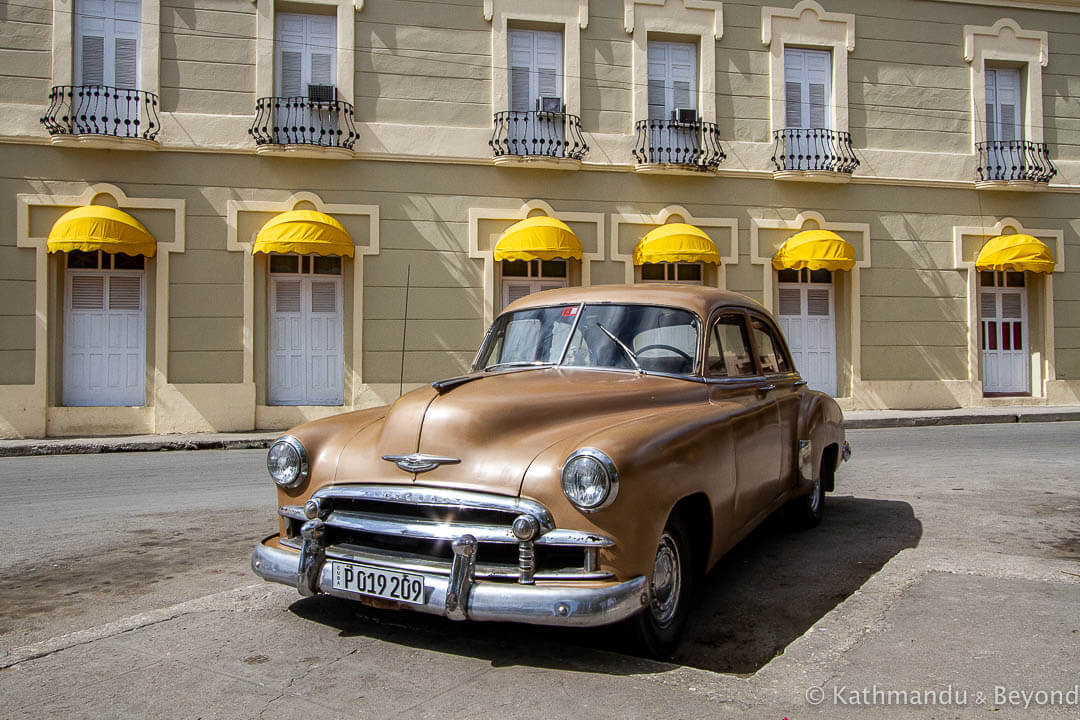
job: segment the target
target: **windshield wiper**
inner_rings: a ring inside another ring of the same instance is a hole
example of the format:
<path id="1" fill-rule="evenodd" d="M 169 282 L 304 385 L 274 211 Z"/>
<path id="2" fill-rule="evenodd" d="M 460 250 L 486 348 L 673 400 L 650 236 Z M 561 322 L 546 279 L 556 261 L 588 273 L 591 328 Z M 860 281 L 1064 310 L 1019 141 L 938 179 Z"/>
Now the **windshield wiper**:
<path id="1" fill-rule="evenodd" d="M 496 363 L 484 367 L 482 371 L 486 372 L 495 369 L 536 366 L 548 366 L 553 365 L 553 363 L 544 361 L 513 361 L 511 362 Z"/>
<path id="2" fill-rule="evenodd" d="M 603 332 L 623 351 L 639 373 L 645 372 L 638 360 L 636 354 L 624 343 L 615 335 L 602 324 L 598 322 L 597 327 Z"/>

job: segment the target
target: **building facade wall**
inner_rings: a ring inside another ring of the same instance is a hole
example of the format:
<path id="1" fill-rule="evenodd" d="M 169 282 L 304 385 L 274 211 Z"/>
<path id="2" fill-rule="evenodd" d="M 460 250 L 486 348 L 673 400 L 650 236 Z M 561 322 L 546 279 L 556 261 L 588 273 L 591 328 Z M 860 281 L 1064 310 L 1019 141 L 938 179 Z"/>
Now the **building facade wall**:
<path id="1" fill-rule="evenodd" d="M 536 209 L 565 219 L 581 239 L 587 256 L 572 274 L 572 282 L 615 283 L 634 276 L 624 246 L 639 228 L 619 218 L 687 213 L 713 235 L 726 259 L 710 281 L 776 308 L 776 277 L 767 259 L 783 239 L 804 227 L 833 228 L 856 247 L 859 269 L 836 279 L 838 394 L 845 407 L 956 407 L 1010 402 L 1075 403 L 1080 401 L 1080 81 L 1075 48 L 1080 37 L 1080 4 L 1061 0 L 1056 11 L 1029 3 L 879 2 L 776 3 L 774 38 L 828 21 L 850 29 L 844 52 L 846 123 L 860 164 L 847 183 L 787 182 L 773 177 L 771 42 L 763 36 L 767 3 L 572 1 L 551 3 L 552 18 L 518 0 L 440 3 L 377 0 L 269 5 L 270 10 L 328 12 L 351 25 L 353 73 L 347 92 L 355 107 L 358 139 L 351 153 L 305 157 L 259 155 L 248 131 L 265 63 L 256 36 L 268 0 L 163 0 L 160 17 L 158 62 L 161 133 L 150 149 L 121 141 L 103 148 L 54 145 L 40 118 L 66 57 L 50 29 L 70 16 L 73 6 L 29 1 L 0 17 L 0 154 L 0 436 L 276 428 L 343 408 L 267 406 L 267 277 L 264 256 L 251 256 L 252 237 L 273 213 L 294 208 L 332 208 L 356 242 L 357 255 L 345 261 L 345 410 L 386 402 L 407 388 L 465 371 L 498 300 L 491 250 L 502 229 Z M 50 227 L 65 209 L 85 203 L 112 204 L 137 216 L 166 249 L 148 262 L 147 401 L 143 408 L 66 409 L 59 400 L 63 262 L 43 249 Z M 588 155 L 577 170 L 495 166 L 489 144 L 494 108 L 495 42 L 512 26 L 561 30 L 578 38 L 578 56 L 566 65 L 568 93 L 573 72 Z M 689 175 L 634 172 L 634 96 L 643 91 L 634 58 L 643 27 L 646 37 L 692 39 L 712 60 L 713 112 L 726 158 L 716 173 Z M 973 62 L 965 59 L 965 34 L 977 27 L 1011 43 L 1012 24 L 1021 28 L 1020 45 L 1035 49 L 1045 34 L 1046 63 L 1009 61 L 1041 81 L 1040 131 L 1059 174 L 1036 190 L 988 190 L 975 188 L 980 110 L 973 106 Z M 977 356 L 972 364 L 972 252 L 1004 222 L 1018 231 L 1040 229 L 1061 270 L 1028 283 L 1032 393 L 1021 400 L 984 397 Z M 672 35 L 671 28 L 700 27 L 697 36 Z M 975 239 L 956 228 L 987 228 Z M 409 275 L 407 328 L 402 326 Z"/>

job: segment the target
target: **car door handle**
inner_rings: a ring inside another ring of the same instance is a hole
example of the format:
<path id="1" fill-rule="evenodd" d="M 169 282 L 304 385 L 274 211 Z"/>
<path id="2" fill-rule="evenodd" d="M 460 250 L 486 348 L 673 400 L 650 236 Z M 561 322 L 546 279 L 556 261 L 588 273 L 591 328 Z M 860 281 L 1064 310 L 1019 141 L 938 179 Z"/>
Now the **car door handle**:
<path id="1" fill-rule="evenodd" d="M 792 383 L 793 388 L 794 387 L 798 387 L 805 386 L 809 383 L 805 380 L 797 380 Z"/>
<path id="2" fill-rule="evenodd" d="M 757 390 L 759 393 L 764 394 L 776 389 L 777 386 L 774 384 L 767 384 L 758 387 Z"/>

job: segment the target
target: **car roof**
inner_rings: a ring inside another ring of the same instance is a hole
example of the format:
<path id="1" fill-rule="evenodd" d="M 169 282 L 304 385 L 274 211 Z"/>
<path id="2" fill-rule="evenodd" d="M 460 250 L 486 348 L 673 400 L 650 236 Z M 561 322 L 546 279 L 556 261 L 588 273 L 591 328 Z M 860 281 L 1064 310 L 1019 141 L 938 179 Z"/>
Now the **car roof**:
<path id="1" fill-rule="evenodd" d="M 764 311 L 763 307 L 756 301 L 744 295 L 711 287 L 672 283 L 644 283 L 631 285 L 599 285 L 587 287 L 571 287 L 549 290 L 531 294 L 510 304 L 504 311 L 515 311 L 527 308 L 564 304 L 587 303 L 633 303 L 685 308 L 707 320 L 715 310 L 724 307 L 750 308 Z"/>

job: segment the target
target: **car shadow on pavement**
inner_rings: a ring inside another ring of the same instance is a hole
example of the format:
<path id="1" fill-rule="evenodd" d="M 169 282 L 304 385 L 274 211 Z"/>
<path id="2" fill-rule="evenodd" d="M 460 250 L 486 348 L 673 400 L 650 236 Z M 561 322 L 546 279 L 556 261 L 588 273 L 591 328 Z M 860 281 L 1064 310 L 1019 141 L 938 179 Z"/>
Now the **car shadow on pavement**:
<path id="1" fill-rule="evenodd" d="M 519 665 L 624 675 L 661 672 L 681 664 L 721 673 L 752 674 L 766 664 L 828 612 L 841 603 L 901 550 L 917 546 L 923 528 L 907 502 L 829 495 L 825 521 L 818 528 L 794 532 L 786 527 L 782 513 L 774 516 L 734 547 L 707 576 L 697 591 L 683 641 L 672 658 L 676 665 L 633 656 L 625 625 L 588 629 L 568 629 L 497 623 L 457 623 L 441 617 L 373 608 L 328 596 L 304 598 L 289 607 L 298 617 L 339 629 L 341 637 L 365 637 L 416 648 L 483 659 L 495 666 Z"/>

